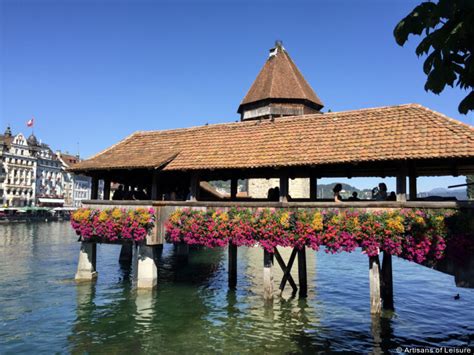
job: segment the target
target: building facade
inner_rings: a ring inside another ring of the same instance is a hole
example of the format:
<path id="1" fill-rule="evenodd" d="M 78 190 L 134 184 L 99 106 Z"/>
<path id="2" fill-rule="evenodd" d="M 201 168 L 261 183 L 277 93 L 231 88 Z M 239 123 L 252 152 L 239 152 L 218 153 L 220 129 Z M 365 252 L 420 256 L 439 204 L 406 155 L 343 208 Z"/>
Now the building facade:
<path id="1" fill-rule="evenodd" d="M 0 137 L 0 204 L 5 207 L 15 207 L 36 206 L 59 207 L 63 206 L 80 207 L 80 201 L 90 197 L 90 178 L 76 175 L 67 171 L 68 167 L 80 160 L 80 158 L 54 151 L 48 145 L 40 142 L 33 133 L 27 138 L 21 133 L 13 135 L 9 126 Z"/>
<path id="2" fill-rule="evenodd" d="M 28 143 L 36 150 L 36 162 L 37 166 L 36 181 L 36 205 L 41 206 L 50 206 L 48 207 L 64 206 L 65 202 L 64 197 L 64 176 L 61 162 L 49 146 L 43 143 L 39 143 L 33 135 L 29 137 Z"/>
<path id="3" fill-rule="evenodd" d="M 87 176 L 72 173 L 66 170 L 80 161 L 79 157 L 63 153 L 59 151 L 56 154 L 62 164 L 64 193 L 65 205 L 77 208 L 81 207 L 82 200 L 90 199 L 91 189 L 91 178 Z"/>
<path id="4" fill-rule="evenodd" d="M 12 135 L 10 128 L 9 127 L 1 138 L 2 144 L 2 169 L 4 173 L 2 175 L 2 195 L 1 197 L 2 205 L 13 206 L 30 206 L 34 205 L 36 196 L 36 183 L 35 179 L 36 173 L 36 159 L 34 150 L 29 145 L 27 140 L 23 134 Z"/>

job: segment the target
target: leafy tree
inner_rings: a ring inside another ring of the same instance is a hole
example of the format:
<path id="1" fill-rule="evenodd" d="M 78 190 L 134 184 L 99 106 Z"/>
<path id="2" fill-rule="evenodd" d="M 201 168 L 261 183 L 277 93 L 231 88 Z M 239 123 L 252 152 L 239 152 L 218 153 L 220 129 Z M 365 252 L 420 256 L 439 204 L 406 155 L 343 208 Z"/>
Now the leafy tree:
<path id="1" fill-rule="evenodd" d="M 468 184 L 467 189 L 467 193 L 469 201 L 470 200 L 474 200 L 474 175 L 472 175 L 466 177 L 466 183 Z"/>
<path id="2" fill-rule="evenodd" d="M 405 44 L 410 34 L 417 35 L 425 35 L 415 50 L 418 56 L 428 55 L 422 68 L 427 76 L 425 90 L 438 94 L 442 92 L 447 84 L 452 87 L 455 85 L 470 92 L 460 103 L 458 109 L 460 113 L 467 114 L 469 110 L 474 110 L 474 61 L 473 57 L 474 37 L 474 0 L 439 0 L 438 3 L 430 2 L 423 2 L 412 10 L 410 14 L 398 23 L 394 31 L 395 40 L 401 47 Z"/>

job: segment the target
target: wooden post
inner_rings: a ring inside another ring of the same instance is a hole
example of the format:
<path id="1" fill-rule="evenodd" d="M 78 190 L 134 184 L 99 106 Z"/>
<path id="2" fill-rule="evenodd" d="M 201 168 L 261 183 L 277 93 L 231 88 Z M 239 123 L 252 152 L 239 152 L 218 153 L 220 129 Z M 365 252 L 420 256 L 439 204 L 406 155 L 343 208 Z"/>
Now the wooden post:
<path id="1" fill-rule="evenodd" d="M 291 270 L 295 259 L 297 255 L 297 250 L 298 249 L 294 248 L 293 249 L 288 262 L 288 265 L 286 265 L 277 248 L 275 246 L 274 251 L 274 256 L 281 268 L 284 273 L 282 280 L 280 284 L 280 289 L 282 293 L 284 289 L 287 281 L 289 282 L 293 290 L 293 295 L 295 294 L 298 288 L 297 289 L 296 283 L 295 283 L 291 274 Z"/>
<path id="2" fill-rule="evenodd" d="M 282 202 L 288 202 L 289 184 L 289 179 L 287 174 L 282 174 L 280 177 L 280 188 L 279 186 L 280 196 L 279 201 Z"/>
<path id="3" fill-rule="evenodd" d="M 157 171 L 153 171 L 152 178 L 151 196 L 151 200 L 156 201 L 156 200 L 160 200 L 159 191 L 159 180 L 158 173 Z"/>
<path id="4" fill-rule="evenodd" d="M 126 264 L 131 263 L 133 255 L 133 244 L 131 243 L 126 243 L 121 246 L 121 250 L 119 258 L 119 263 L 121 263 Z"/>
<path id="5" fill-rule="evenodd" d="M 123 184 L 124 188 L 123 193 L 123 199 L 128 199 L 129 193 L 128 195 L 129 189 L 129 185 L 127 184 Z"/>
<path id="6" fill-rule="evenodd" d="M 231 181 L 230 190 L 231 200 L 235 200 L 237 196 L 238 188 L 238 179 L 236 178 L 232 178 Z"/>
<path id="7" fill-rule="evenodd" d="M 228 246 L 228 284 L 230 289 L 235 289 L 237 284 L 237 246 L 230 242 Z"/>
<path id="8" fill-rule="evenodd" d="M 111 181 L 110 178 L 106 178 L 102 181 L 104 181 L 103 200 L 110 200 L 111 185 Z"/>
<path id="9" fill-rule="evenodd" d="M 389 310 L 394 310 L 393 293 L 393 289 L 392 266 L 392 257 L 389 253 L 383 252 L 382 271 L 381 294 L 383 304 L 383 308 Z"/>
<path id="10" fill-rule="evenodd" d="M 396 177 L 396 185 L 397 201 L 406 201 L 406 175 L 401 175 Z"/>
<path id="11" fill-rule="evenodd" d="M 189 245 L 183 242 L 181 242 L 175 244 L 176 250 L 176 255 L 178 259 L 183 260 L 187 260 L 189 256 Z"/>
<path id="12" fill-rule="evenodd" d="M 310 200 L 313 201 L 317 200 L 317 178 L 315 177 L 310 177 Z"/>
<path id="13" fill-rule="evenodd" d="M 268 251 L 264 249 L 264 259 L 263 282 L 263 292 L 264 300 L 268 301 L 273 300 L 273 269 L 272 271 L 273 265 L 273 254 L 269 253 Z"/>
<path id="14" fill-rule="evenodd" d="M 199 177 L 197 173 L 193 173 L 191 176 L 190 185 L 190 200 L 193 201 L 197 201 L 199 198 L 199 191 L 200 187 L 199 182 Z"/>
<path id="15" fill-rule="evenodd" d="M 370 295 L 370 308 L 371 314 L 380 314 L 382 307 L 381 297 L 380 278 L 380 265 L 379 256 L 370 256 L 369 259 L 369 273 Z"/>
<path id="16" fill-rule="evenodd" d="M 97 200 L 98 198 L 98 189 L 99 181 L 98 177 L 92 177 L 91 184 L 91 200 Z"/>
<path id="17" fill-rule="evenodd" d="M 299 297 L 302 298 L 306 298 L 307 296 L 307 278 L 306 257 L 305 248 L 304 245 L 302 249 L 298 251 L 298 266 L 299 288 Z"/>
<path id="18" fill-rule="evenodd" d="M 413 201 L 417 199 L 417 177 L 415 174 L 411 174 L 409 177 L 409 199 Z"/>

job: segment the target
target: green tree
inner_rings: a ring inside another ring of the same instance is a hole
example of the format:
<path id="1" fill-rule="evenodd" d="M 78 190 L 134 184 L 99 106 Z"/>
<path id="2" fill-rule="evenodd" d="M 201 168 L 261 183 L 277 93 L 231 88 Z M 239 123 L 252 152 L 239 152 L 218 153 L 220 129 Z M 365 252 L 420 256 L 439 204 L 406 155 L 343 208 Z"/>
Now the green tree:
<path id="1" fill-rule="evenodd" d="M 412 10 L 404 19 L 399 22 L 394 30 L 394 35 L 397 43 L 402 47 L 406 42 L 410 34 L 424 36 L 416 49 L 417 56 L 427 55 L 423 68 L 427 78 L 425 85 L 425 90 L 438 94 L 442 92 L 447 85 L 452 87 L 456 85 L 463 89 L 470 91 L 460 103 L 458 108 L 459 112 L 465 114 L 474 109 L 474 60 L 472 55 L 474 44 L 474 0 L 440 0 L 436 3 L 432 2 L 423 2 Z"/>
<path id="2" fill-rule="evenodd" d="M 469 201 L 470 200 L 474 200 L 474 175 L 472 175 L 466 177 L 466 183 L 468 184 L 467 189 L 467 193 Z"/>

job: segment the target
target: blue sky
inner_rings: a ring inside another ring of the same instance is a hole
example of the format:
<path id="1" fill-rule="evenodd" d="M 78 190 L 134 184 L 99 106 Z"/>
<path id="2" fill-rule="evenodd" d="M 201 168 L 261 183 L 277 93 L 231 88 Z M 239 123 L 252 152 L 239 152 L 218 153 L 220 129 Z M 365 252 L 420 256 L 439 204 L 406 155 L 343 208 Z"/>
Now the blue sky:
<path id="1" fill-rule="evenodd" d="M 419 40 L 413 37 L 404 48 L 397 46 L 393 38 L 393 27 L 421 1 L 398 0 L 388 1 L 196 1 L 84 1 L 1 0 L 0 105 L 1 130 L 9 123 L 14 132 L 31 133 L 24 122 L 35 116 L 35 134 L 56 149 L 76 153 L 79 149 L 82 156 L 91 156 L 137 130 L 167 129 L 238 120 L 237 107 L 267 58 L 267 54 L 276 39 L 280 39 L 306 78 L 325 104 L 325 108 L 334 111 L 416 102 L 473 125 L 473 117 L 457 114 L 457 105 L 466 93 L 458 89 L 448 89 L 439 96 L 424 91 L 423 60 L 414 55 L 414 49 Z M 441 185 L 449 180 L 444 179 L 432 185 Z"/>

